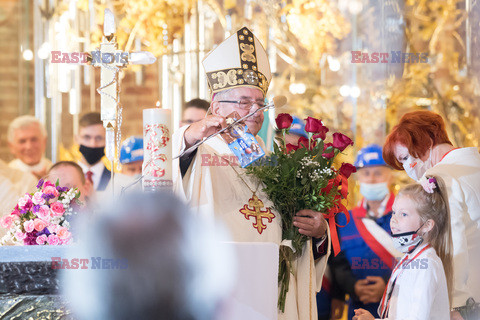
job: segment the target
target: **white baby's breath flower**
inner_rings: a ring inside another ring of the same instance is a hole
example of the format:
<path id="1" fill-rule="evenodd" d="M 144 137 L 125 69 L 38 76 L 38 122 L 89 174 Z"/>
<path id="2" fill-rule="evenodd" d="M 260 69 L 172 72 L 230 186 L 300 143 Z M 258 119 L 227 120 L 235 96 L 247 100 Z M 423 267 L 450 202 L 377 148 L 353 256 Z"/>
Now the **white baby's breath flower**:
<path id="1" fill-rule="evenodd" d="M 1 238 L 0 243 L 1 245 L 5 245 L 10 239 L 9 235 L 7 235 L 9 234 L 5 235 Z"/>

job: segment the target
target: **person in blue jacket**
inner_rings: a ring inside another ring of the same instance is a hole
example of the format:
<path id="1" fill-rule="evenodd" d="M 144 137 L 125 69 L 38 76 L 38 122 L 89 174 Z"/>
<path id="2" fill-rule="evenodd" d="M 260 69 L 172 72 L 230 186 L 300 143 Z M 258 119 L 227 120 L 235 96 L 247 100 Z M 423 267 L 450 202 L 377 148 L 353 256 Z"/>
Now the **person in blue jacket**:
<path id="1" fill-rule="evenodd" d="M 360 186 L 360 191 L 362 198 L 358 205 L 350 211 L 350 221 L 347 225 L 345 215 L 337 215 L 337 222 L 340 227 L 338 229 L 342 253 L 349 263 L 350 268 L 332 268 L 333 277 L 332 290 L 340 291 L 349 295 L 348 307 L 348 319 L 352 319 L 354 315 L 354 309 L 361 308 L 367 310 L 377 317 L 378 306 L 397 258 L 402 254 L 395 249 L 391 240 L 390 220 L 392 215 L 392 205 L 395 197 L 389 187 L 392 181 L 392 171 L 385 162 L 382 156 L 382 149 L 379 145 L 371 144 L 360 150 L 354 163 L 357 169 L 356 175 Z"/>

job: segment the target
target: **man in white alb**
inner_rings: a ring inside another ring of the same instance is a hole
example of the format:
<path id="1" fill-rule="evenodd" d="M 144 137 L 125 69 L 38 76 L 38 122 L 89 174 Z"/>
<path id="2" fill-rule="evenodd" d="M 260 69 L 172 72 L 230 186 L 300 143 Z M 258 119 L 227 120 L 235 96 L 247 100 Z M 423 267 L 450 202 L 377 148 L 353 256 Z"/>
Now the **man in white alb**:
<path id="1" fill-rule="evenodd" d="M 273 204 L 262 190 L 262 186 L 249 176 L 231 159 L 235 157 L 220 134 L 200 146 L 194 151 L 174 161 L 173 171 L 174 187 L 177 194 L 189 203 L 195 213 L 213 221 L 219 220 L 227 226 L 234 241 L 282 244 L 281 216 L 272 208 Z M 267 55 L 260 42 L 247 27 L 243 27 L 208 54 L 203 61 L 209 86 L 213 94 L 210 110 L 212 114 L 197 122 L 179 129 L 173 136 L 173 155 L 179 154 L 200 140 L 219 130 L 225 124 L 225 117 L 236 111 L 240 116 L 244 116 L 264 106 L 266 93 L 271 79 L 271 74 Z M 294 261 L 295 274 L 291 275 L 284 313 L 278 312 L 279 319 L 317 319 L 315 293 L 319 290 L 329 251 L 329 239 L 327 235 L 327 225 L 322 213 L 303 209 L 299 214 L 303 216 L 296 225 L 301 233 L 312 237 L 304 247 L 303 255 Z M 255 194 L 263 205 L 262 210 L 271 209 L 275 217 L 271 219 L 265 218 L 254 228 L 255 217 L 246 217 L 240 210 L 252 199 Z M 246 120 L 246 125 L 265 151 L 265 146 L 258 134 L 263 122 L 263 113 L 259 112 Z"/>

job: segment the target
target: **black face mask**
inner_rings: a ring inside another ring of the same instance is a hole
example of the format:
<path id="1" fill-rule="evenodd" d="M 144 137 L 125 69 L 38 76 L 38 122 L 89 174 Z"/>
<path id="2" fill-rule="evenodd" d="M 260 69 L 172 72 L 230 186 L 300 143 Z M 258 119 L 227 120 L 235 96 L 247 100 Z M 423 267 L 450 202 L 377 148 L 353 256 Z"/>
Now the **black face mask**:
<path id="1" fill-rule="evenodd" d="M 104 151 L 105 147 L 92 148 L 84 146 L 85 145 L 80 145 L 80 146 L 79 150 L 87 162 L 88 164 L 92 165 L 98 162 L 105 155 Z"/>

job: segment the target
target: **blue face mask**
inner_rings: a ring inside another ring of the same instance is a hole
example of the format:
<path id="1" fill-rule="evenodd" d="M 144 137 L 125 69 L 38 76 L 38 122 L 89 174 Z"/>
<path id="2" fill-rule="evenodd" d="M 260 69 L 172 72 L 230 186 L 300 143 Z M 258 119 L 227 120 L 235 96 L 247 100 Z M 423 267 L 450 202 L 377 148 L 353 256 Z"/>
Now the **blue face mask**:
<path id="1" fill-rule="evenodd" d="M 384 182 L 382 183 L 376 183 L 372 184 L 364 183 L 360 183 L 360 192 L 364 197 L 366 200 L 371 201 L 380 201 L 384 199 L 389 193 L 388 183 Z"/>

